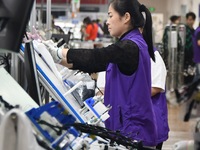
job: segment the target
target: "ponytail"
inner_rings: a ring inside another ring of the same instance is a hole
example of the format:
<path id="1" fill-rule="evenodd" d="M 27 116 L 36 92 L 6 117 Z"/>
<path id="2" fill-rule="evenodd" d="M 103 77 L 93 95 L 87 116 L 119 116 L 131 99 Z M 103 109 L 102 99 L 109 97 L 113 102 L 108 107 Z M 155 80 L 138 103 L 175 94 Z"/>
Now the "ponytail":
<path id="1" fill-rule="evenodd" d="M 151 58 L 155 61 L 154 51 L 153 49 L 152 32 L 152 21 L 151 14 L 147 8 L 143 5 L 142 5 L 137 1 L 139 0 L 113 0 L 110 2 L 110 6 L 112 3 L 113 8 L 118 12 L 120 16 L 124 16 L 126 12 L 130 13 L 131 17 L 131 23 L 134 29 L 139 28 L 143 28 L 143 35 L 144 39 L 146 42 L 148 46 L 148 51 Z M 142 12 L 145 12 L 146 16 L 146 24 L 145 22 L 144 15 L 143 17 Z"/>
<path id="2" fill-rule="evenodd" d="M 143 35 L 144 39 L 146 42 L 148 46 L 148 51 L 150 56 L 153 60 L 154 62 L 155 60 L 154 51 L 153 47 L 152 32 L 152 19 L 151 14 L 147 8 L 142 4 L 141 6 L 140 4 L 139 11 L 142 12 L 140 13 L 145 12 L 146 16 L 146 20 L 143 30 Z"/>

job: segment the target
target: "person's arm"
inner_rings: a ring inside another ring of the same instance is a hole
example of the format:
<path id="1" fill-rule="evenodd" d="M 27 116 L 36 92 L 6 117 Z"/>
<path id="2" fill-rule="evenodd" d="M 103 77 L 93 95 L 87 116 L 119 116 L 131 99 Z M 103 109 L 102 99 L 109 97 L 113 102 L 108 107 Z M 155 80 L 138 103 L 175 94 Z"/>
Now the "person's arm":
<path id="1" fill-rule="evenodd" d="M 197 35 L 197 45 L 200 46 L 200 31 Z"/>
<path id="2" fill-rule="evenodd" d="M 167 74 L 165 65 L 163 60 L 158 51 L 156 51 L 154 52 L 155 56 L 155 59 L 156 61 L 151 60 L 151 75 L 152 85 L 151 92 L 151 96 L 153 96 L 161 92 L 165 91 L 166 74 Z"/>
<path id="3" fill-rule="evenodd" d="M 155 87 L 152 87 L 151 90 L 151 96 L 155 96 L 157 94 L 162 92 L 163 90 L 163 89 Z"/>
<path id="4" fill-rule="evenodd" d="M 63 49 L 63 53 L 65 53 L 65 55 L 64 54 L 63 57 L 64 59 L 61 60 L 60 64 L 70 69 L 73 68 L 73 64 L 72 63 L 68 63 L 67 59 L 65 58 L 64 57 L 65 56 L 66 56 L 66 55 L 68 51 L 68 49 Z"/>
<path id="5" fill-rule="evenodd" d="M 124 40 L 117 43 L 118 44 L 113 44 L 107 47 L 98 49 L 68 49 L 63 49 L 62 56 L 63 54 L 63 58 L 66 58 L 66 62 L 64 59 L 61 64 L 69 68 L 73 69 L 77 69 L 85 72 L 92 73 L 96 72 L 105 71 L 109 63 L 113 63 L 117 64 L 121 72 L 125 74 L 126 75 L 131 75 L 137 69 L 139 58 L 139 50 L 137 46 L 134 42 L 128 40 Z"/>
<path id="6" fill-rule="evenodd" d="M 200 46 L 200 40 L 197 41 L 198 46 Z"/>

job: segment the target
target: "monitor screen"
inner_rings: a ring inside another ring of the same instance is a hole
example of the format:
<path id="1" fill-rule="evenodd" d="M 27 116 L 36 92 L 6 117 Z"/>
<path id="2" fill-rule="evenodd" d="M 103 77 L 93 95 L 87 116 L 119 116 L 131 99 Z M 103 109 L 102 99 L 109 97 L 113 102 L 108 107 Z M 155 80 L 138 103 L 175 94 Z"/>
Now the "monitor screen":
<path id="1" fill-rule="evenodd" d="M 2 51 L 19 52 L 20 48 L 20 45 L 26 29 L 26 26 L 29 20 L 34 0 L 0 0 L 0 51 Z"/>

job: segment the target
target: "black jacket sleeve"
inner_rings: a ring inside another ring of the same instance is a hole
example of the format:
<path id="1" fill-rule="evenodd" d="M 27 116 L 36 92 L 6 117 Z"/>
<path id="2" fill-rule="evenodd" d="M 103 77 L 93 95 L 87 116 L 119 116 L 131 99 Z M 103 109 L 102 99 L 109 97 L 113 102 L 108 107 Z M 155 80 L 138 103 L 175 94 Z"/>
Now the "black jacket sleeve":
<path id="1" fill-rule="evenodd" d="M 139 58 L 139 50 L 137 45 L 133 42 L 129 40 L 124 40 L 118 42 L 114 44 L 112 44 L 107 47 L 96 49 L 69 49 L 67 56 L 68 63 L 73 63 L 73 68 L 71 69 L 77 69 L 85 72 L 92 73 L 96 72 L 105 71 L 109 63 L 113 63 L 118 65 L 119 69 L 122 73 L 126 75 L 130 75 L 134 73 L 138 66 Z"/>

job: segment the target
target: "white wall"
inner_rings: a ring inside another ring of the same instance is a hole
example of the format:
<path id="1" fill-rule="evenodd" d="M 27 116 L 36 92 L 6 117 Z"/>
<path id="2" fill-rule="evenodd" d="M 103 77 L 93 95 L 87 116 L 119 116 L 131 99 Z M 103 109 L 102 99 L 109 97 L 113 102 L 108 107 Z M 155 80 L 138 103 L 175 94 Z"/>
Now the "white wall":
<path id="1" fill-rule="evenodd" d="M 168 22 L 167 21 L 166 14 L 167 16 L 166 4 L 167 6 L 167 0 L 137 0 L 142 4 L 144 4 L 147 8 L 152 7 L 156 8 L 155 9 L 155 12 L 153 12 L 154 14 L 157 13 L 159 14 L 162 13 L 164 17 L 164 23 Z M 177 0 L 173 0 L 175 1 Z"/>

